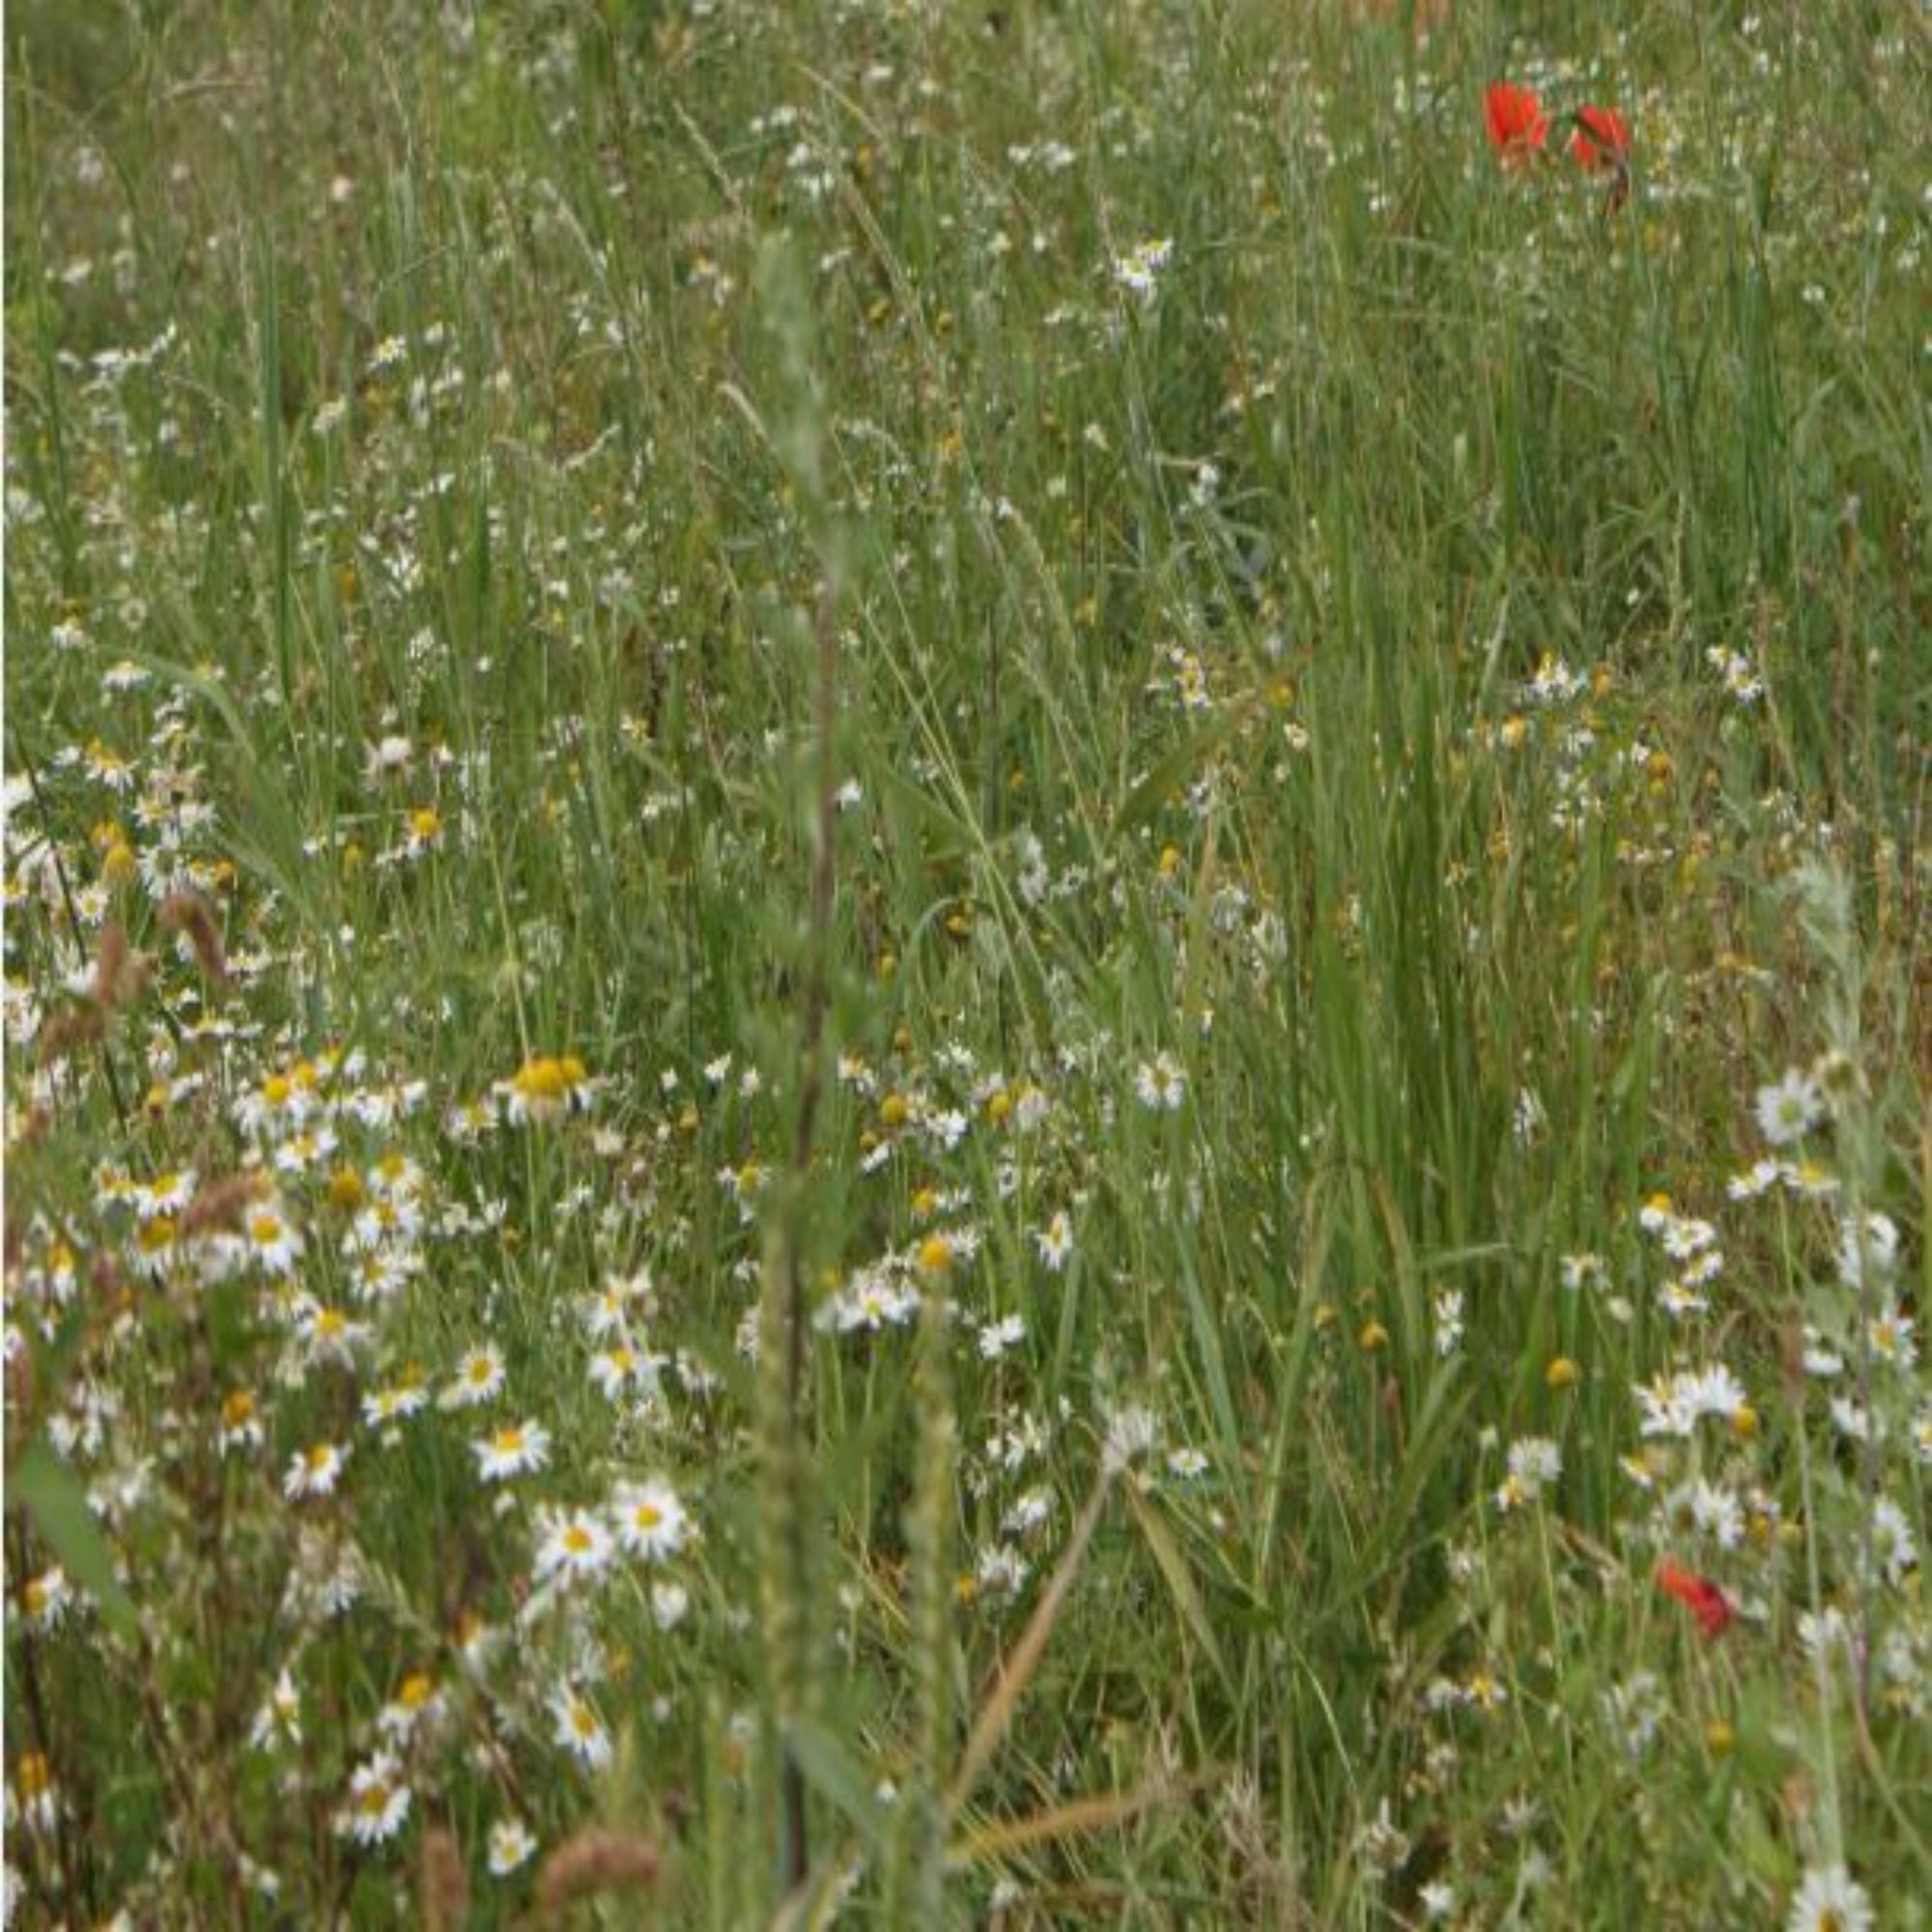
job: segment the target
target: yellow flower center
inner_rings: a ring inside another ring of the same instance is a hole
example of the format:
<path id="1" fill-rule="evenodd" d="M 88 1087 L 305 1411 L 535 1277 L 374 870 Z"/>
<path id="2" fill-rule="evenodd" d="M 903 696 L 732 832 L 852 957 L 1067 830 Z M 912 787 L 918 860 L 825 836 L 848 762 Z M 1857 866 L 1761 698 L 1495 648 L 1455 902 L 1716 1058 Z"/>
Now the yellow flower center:
<path id="1" fill-rule="evenodd" d="M 565 1065 L 555 1058 L 545 1056 L 526 1061 L 512 1080 L 513 1088 L 526 1099 L 554 1102 L 561 1100 L 567 1095 L 571 1082 Z"/>

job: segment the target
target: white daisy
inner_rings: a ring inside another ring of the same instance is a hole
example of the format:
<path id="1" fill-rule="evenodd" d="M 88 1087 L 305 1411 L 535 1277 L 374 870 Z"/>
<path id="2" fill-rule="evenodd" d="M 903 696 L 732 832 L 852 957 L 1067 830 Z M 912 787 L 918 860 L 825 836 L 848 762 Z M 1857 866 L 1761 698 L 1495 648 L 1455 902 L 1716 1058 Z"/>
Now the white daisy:
<path id="1" fill-rule="evenodd" d="M 439 1407 L 451 1410 L 479 1406 L 495 1398 L 503 1389 L 505 1378 L 502 1357 L 494 1345 L 487 1345 L 468 1351 L 458 1365 L 449 1382 L 439 1397 Z"/>
<path id="2" fill-rule="evenodd" d="M 472 1441 L 471 1448 L 477 1459 L 481 1478 L 487 1482 L 501 1482 L 543 1467 L 548 1460 L 551 1437 L 541 1424 L 526 1422 L 500 1428 L 487 1437 Z"/>
<path id="3" fill-rule="evenodd" d="M 500 1878 L 509 1876 L 528 1861 L 536 1849 L 536 1838 L 520 1819 L 508 1818 L 497 1821 L 489 1831 L 487 1844 L 488 1870 L 493 1877 Z"/>
<path id="4" fill-rule="evenodd" d="M 593 1706 L 572 1688 L 565 1686 L 553 1696 L 551 1707 L 554 1721 L 554 1736 L 556 1743 L 590 1769 L 600 1769 L 609 1763 L 612 1754 L 611 1741 Z"/>
<path id="5" fill-rule="evenodd" d="M 614 1494 L 611 1507 L 616 1535 L 626 1552 L 653 1562 L 667 1558 L 679 1552 L 689 1535 L 689 1519 L 683 1505 L 668 1483 L 662 1478 L 651 1478 L 640 1484 L 621 1484 Z"/>
<path id="6" fill-rule="evenodd" d="M 319 1441 L 294 1454 L 284 1480 L 284 1493 L 291 1500 L 327 1496 L 335 1491 L 348 1456 L 348 1449 L 326 1441 Z"/>
<path id="7" fill-rule="evenodd" d="M 1821 1094 L 1809 1075 L 1797 1068 L 1789 1068 L 1778 1082 L 1758 1089 L 1754 1109 L 1763 1137 L 1773 1147 L 1787 1145 L 1802 1138 L 1821 1118 L 1825 1107 Z"/>
<path id="8" fill-rule="evenodd" d="M 1869 1932 L 1875 1920 L 1869 1897 L 1841 1863 L 1808 1869 L 1793 1901 L 1787 1923 L 1787 1932 Z"/>
<path id="9" fill-rule="evenodd" d="M 338 1819 L 338 1830 L 360 1844 L 371 1845 L 384 1843 L 399 1832 L 410 1810 L 411 1795 L 408 1785 L 401 1781 L 397 1760 L 386 1752 L 379 1752 L 351 1775 L 348 1803 Z"/>
<path id="10" fill-rule="evenodd" d="M 593 1577 L 607 1568 L 615 1545 L 611 1531 L 599 1518 L 580 1508 L 549 1518 L 535 1555 L 535 1572 L 540 1580 L 557 1577 L 569 1580 Z"/>

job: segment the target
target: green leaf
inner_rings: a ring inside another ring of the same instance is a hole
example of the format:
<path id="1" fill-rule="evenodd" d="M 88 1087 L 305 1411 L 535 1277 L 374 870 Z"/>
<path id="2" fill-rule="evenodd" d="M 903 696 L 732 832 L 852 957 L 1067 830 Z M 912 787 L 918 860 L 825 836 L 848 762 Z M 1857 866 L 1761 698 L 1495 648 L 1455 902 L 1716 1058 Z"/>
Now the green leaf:
<path id="1" fill-rule="evenodd" d="M 1132 1512 L 1164 1577 L 1181 1618 L 1212 1663 L 1231 1694 L 1235 1691 L 1234 1681 L 1214 1636 L 1212 1625 L 1182 1552 L 1162 1516 L 1130 1482 L 1122 1486 Z"/>
<path id="2" fill-rule="evenodd" d="M 84 1488 L 72 1468 L 43 1443 L 34 1443 L 9 1472 L 10 1500 L 18 1501 L 31 1513 L 42 1534 L 77 1583 L 91 1593 L 109 1621 L 124 1631 L 131 1631 L 135 1622 L 134 1606 L 115 1576 L 108 1547 L 87 1503 Z"/>
<path id="3" fill-rule="evenodd" d="M 843 1742 L 823 1726 L 802 1718 L 786 1725 L 786 1743 L 806 1781 L 857 1829 L 869 1849 L 878 1850 L 885 1840 L 880 1807 L 864 1767 Z"/>

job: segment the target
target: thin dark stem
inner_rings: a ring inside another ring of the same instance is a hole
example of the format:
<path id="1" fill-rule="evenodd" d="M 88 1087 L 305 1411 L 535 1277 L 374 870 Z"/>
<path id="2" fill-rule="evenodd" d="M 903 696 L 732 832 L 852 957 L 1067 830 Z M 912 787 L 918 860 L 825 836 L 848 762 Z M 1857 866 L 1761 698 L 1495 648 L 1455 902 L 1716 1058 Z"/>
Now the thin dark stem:
<path id="1" fill-rule="evenodd" d="M 28 1614 L 26 1585 L 31 1573 L 24 1531 L 16 1519 L 8 1525 L 18 1619 L 18 1656 L 30 1731 L 50 1774 L 54 1763 L 50 1716 L 39 1666 L 38 1648 Z M 64 1902 L 70 1912 L 85 1912 L 91 1902 L 84 1889 L 74 1842 L 62 1808 L 56 1807 L 53 1832 L 57 1861 L 61 1873 Z"/>
<path id="2" fill-rule="evenodd" d="M 829 581 L 821 586 L 817 611 L 817 652 L 814 729 L 817 741 L 816 838 L 810 888 L 810 952 L 805 1001 L 800 1092 L 793 1147 L 795 1203 L 787 1241 L 784 1310 L 788 1453 L 802 1458 L 808 1331 L 800 1218 L 802 1214 L 822 1086 L 822 1041 L 829 996 L 829 961 L 835 881 L 836 760 L 834 749 L 836 644 L 834 591 Z M 781 1764 L 783 1875 L 788 1889 L 805 1882 L 810 1864 L 804 1778 L 788 1744 Z M 806 1584 L 808 1526 L 803 1510 L 793 1510 L 785 1528 L 793 1588 L 802 1593 Z"/>

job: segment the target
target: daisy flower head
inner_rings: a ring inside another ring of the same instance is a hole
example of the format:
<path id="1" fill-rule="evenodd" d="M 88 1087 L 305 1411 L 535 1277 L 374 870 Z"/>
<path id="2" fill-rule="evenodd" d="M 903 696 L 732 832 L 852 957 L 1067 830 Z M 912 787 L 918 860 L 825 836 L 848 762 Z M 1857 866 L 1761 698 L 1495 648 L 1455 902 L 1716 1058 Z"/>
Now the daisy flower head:
<path id="1" fill-rule="evenodd" d="M 564 1685 L 551 1700 L 554 1741 L 588 1769 L 599 1770 L 610 1763 L 612 1753 L 611 1740 L 594 1707 L 574 1688 Z"/>
<path id="2" fill-rule="evenodd" d="M 255 1203 L 244 1219 L 242 1232 L 248 1259 L 273 1277 L 285 1278 L 292 1274 L 303 1248 L 301 1236 L 276 1198 L 267 1195 Z"/>
<path id="3" fill-rule="evenodd" d="M 493 1483 L 506 1481 L 542 1468 L 548 1463 L 551 1438 L 548 1431 L 535 1422 L 527 1421 L 521 1424 L 505 1426 L 471 1443 L 482 1480 Z"/>
<path id="4" fill-rule="evenodd" d="M 1155 1112 L 1177 1112 L 1182 1103 L 1185 1091 L 1185 1072 L 1171 1052 L 1163 1050 L 1151 1062 L 1143 1062 L 1136 1070 L 1134 1083 L 1136 1095 L 1144 1106 Z"/>
<path id="5" fill-rule="evenodd" d="M 296 1453 L 292 1459 L 284 1482 L 284 1493 L 291 1500 L 329 1496 L 337 1487 L 348 1456 L 348 1449 L 327 1441 L 319 1441 Z"/>
<path id="6" fill-rule="evenodd" d="M 63 1622 L 74 1600 L 74 1592 L 63 1569 L 57 1564 L 28 1580 L 21 1588 L 21 1606 L 31 1627 L 40 1632 L 52 1632 Z"/>
<path id="7" fill-rule="evenodd" d="M 1040 1260 L 1049 1272 L 1058 1273 L 1063 1270 L 1074 1247 L 1072 1223 L 1065 1209 L 1055 1212 L 1043 1229 L 1035 1232 L 1034 1238 Z"/>
<path id="8" fill-rule="evenodd" d="M 1174 244 L 1169 238 L 1153 238 L 1137 243 L 1113 262 L 1113 275 L 1117 284 L 1145 303 L 1151 300 L 1156 292 L 1160 275 L 1171 259 Z"/>
<path id="9" fill-rule="evenodd" d="M 239 1453 L 261 1446 L 265 1434 L 255 1395 L 247 1388 L 236 1388 L 224 1395 L 219 1411 L 216 1432 L 216 1448 L 221 1455 Z"/>
<path id="10" fill-rule="evenodd" d="M 299 1693 L 288 1666 L 283 1664 L 275 1683 L 255 1713 L 249 1731 L 249 1746 L 259 1751 L 268 1751 L 281 1745 L 298 1747 L 301 1742 L 301 1709 Z"/>
<path id="11" fill-rule="evenodd" d="M 546 1122 L 588 1106 L 591 1083 L 583 1062 L 575 1055 L 553 1056 L 539 1055 L 526 1060 L 515 1074 L 496 1087 L 512 1123 Z"/>
<path id="12" fill-rule="evenodd" d="M 483 1405 L 501 1393 L 505 1380 L 504 1364 L 499 1350 L 493 1345 L 487 1344 L 467 1352 L 460 1361 L 451 1378 L 439 1397 L 439 1406 L 445 1410 L 454 1410 Z"/>
<path id="13" fill-rule="evenodd" d="M 260 1138 L 276 1140 L 296 1132 L 315 1116 L 319 1103 L 315 1091 L 314 1069 L 301 1065 L 289 1070 L 270 1072 L 256 1089 L 237 1102 L 235 1114 L 243 1130 Z"/>
<path id="14" fill-rule="evenodd" d="M 379 1845 L 397 1835 L 407 1818 L 411 1803 L 410 1789 L 401 1779 L 398 1762 L 388 1752 L 378 1752 L 351 1775 L 348 1802 L 338 1821 L 338 1830 L 360 1845 Z"/>
<path id="15" fill-rule="evenodd" d="M 1774 1147 L 1786 1146 L 1802 1138 L 1815 1125 L 1824 1113 L 1823 1095 L 1810 1076 L 1799 1068 L 1789 1068 L 1777 1082 L 1759 1088 L 1755 1097 L 1755 1112 L 1761 1133 L 1768 1144 Z"/>
<path id="16" fill-rule="evenodd" d="M 405 1741 L 427 1720 L 433 1720 L 442 1707 L 432 1677 L 427 1672 L 415 1671 L 405 1677 L 394 1697 L 383 1706 L 377 1717 L 377 1725 L 384 1735 L 399 1743 Z"/>
<path id="17" fill-rule="evenodd" d="M 652 1379 L 656 1360 L 641 1355 L 628 1341 L 617 1339 L 592 1354 L 589 1364 L 590 1379 L 601 1395 L 611 1401 L 619 1401 L 629 1388 L 647 1386 Z"/>
<path id="18" fill-rule="evenodd" d="M 497 1819 L 492 1826 L 487 1838 L 487 1863 L 491 1877 L 506 1878 L 529 1861 L 537 1847 L 537 1841 L 526 1826 L 518 1818 Z"/>
<path id="19" fill-rule="evenodd" d="M 379 1430 L 388 1429 L 421 1411 L 427 1406 L 427 1394 L 420 1381 L 407 1372 L 397 1381 L 371 1391 L 362 1397 L 361 1413 L 366 1427 Z"/>
<path id="20" fill-rule="evenodd" d="M 688 1539 L 690 1528 L 688 1514 L 669 1483 L 660 1476 L 638 1483 L 620 1484 L 613 1496 L 611 1509 L 617 1539 L 626 1552 L 648 1561 L 661 1561 L 676 1554 Z"/>
<path id="21" fill-rule="evenodd" d="M 1497 1507 L 1506 1512 L 1539 1499 L 1560 1477 L 1563 1458 L 1556 1442 L 1545 1437 L 1524 1437 L 1512 1442 L 1507 1453 L 1507 1473 L 1494 1497 Z"/>
<path id="22" fill-rule="evenodd" d="M 353 1368 L 358 1351 L 368 1345 L 371 1334 L 367 1324 L 353 1321 L 341 1310 L 304 1295 L 296 1310 L 298 1336 L 307 1360 Z"/>
<path id="23" fill-rule="evenodd" d="M 1870 1899 L 1842 1863 L 1808 1869 L 1793 1901 L 1787 1923 L 1787 1932 L 1870 1932 L 1875 1920 Z"/>
<path id="24" fill-rule="evenodd" d="M 535 1572 L 540 1580 L 557 1577 L 570 1581 L 594 1577 L 608 1567 L 614 1548 L 613 1536 L 603 1520 L 590 1512 L 578 1508 L 551 1517 L 546 1523 L 535 1556 Z"/>

